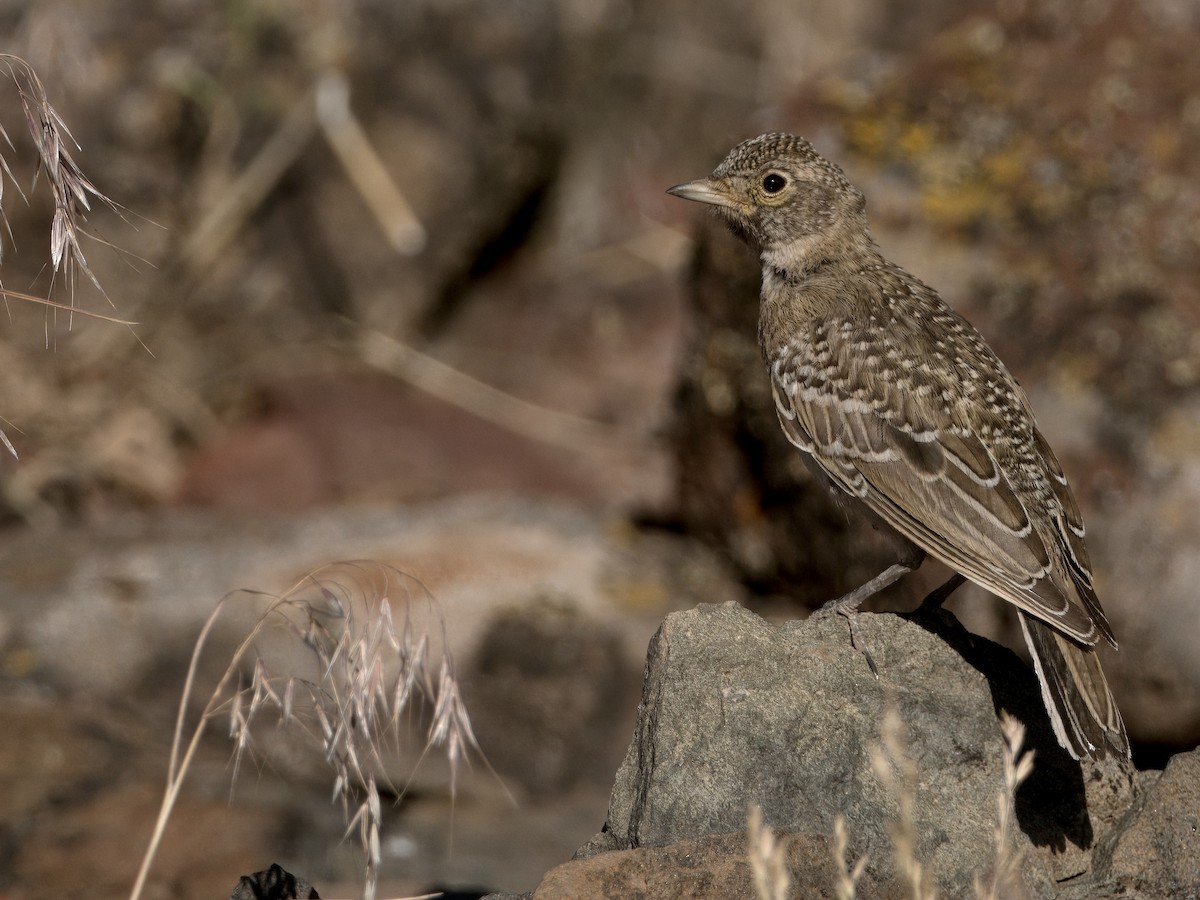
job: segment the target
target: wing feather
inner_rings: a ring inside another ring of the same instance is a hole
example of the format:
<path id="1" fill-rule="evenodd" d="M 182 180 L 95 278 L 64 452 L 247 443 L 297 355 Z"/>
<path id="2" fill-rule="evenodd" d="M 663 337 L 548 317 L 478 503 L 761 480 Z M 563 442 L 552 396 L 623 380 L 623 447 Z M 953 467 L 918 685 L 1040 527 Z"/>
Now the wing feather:
<path id="1" fill-rule="evenodd" d="M 1044 522 L 1047 510 L 1030 511 L 1028 494 L 1005 465 L 1008 461 L 980 434 L 963 424 L 972 417 L 948 415 L 934 404 L 946 402 L 942 394 L 900 389 L 889 381 L 887 391 L 860 383 L 866 371 L 860 362 L 851 362 L 854 347 L 840 346 L 826 335 L 828 351 L 822 359 L 796 359 L 806 348 L 800 341 L 786 348 L 791 358 L 780 358 L 773 367 L 774 394 L 780 421 L 790 442 L 811 455 L 837 486 L 860 499 L 905 537 L 977 583 L 1084 644 L 1093 644 L 1101 634 L 1111 639 L 1111 631 L 1094 595 L 1078 510 L 1051 451 L 1035 428 L 1036 450 L 1045 462 L 1054 533 L 1048 540 Z M 876 403 L 864 402 L 864 387 L 875 388 Z M 805 374 L 782 381 L 777 375 L 783 369 Z"/>

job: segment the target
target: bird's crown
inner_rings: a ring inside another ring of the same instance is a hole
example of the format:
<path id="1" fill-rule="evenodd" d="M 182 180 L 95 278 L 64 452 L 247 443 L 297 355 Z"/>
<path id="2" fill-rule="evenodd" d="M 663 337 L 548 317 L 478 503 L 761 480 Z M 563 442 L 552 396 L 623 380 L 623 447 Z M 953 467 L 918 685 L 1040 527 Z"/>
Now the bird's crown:
<path id="1" fill-rule="evenodd" d="M 841 168 L 818 154 L 808 140 L 795 135 L 777 132 L 760 135 L 735 146 L 713 172 L 713 178 L 724 178 L 737 175 L 752 175 L 766 168 L 778 165 L 799 166 L 804 168 L 810 180 L 823 181 L 842 190 L 855 191 L 845 176 Z"/>

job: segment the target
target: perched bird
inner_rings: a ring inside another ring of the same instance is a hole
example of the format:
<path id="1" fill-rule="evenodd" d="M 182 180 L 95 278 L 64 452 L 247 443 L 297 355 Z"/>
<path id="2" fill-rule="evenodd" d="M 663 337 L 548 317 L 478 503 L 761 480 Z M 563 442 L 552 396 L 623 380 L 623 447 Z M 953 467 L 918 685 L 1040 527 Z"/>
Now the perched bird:
<path id="1" fill-rule="evenodd" d="M 1040 683 L 1044 701 L 1058 741 L 1074 757 L 1130 752 L 1125 728 L 1094 649 L 1100 637 L 1117 646 L 1095 592 L 1080 512 L 1054 453 L 1038 429 L 1027 396 L 981 335 L 925 284 L 881 255 L 866 222 L 864 195 L 804 139 L 786 134 L 766 134 L 736 146 L 709 177 L 671 187 L 669 194 L 715 206 L 735 233 L 760 251 L 762 268 L 759 335 L 782 428 L 815 472 L 868 507 L 900 536 L 905 552 L 895 565 L 823 609 L 847 613 L 932 555 L 959 573 L 940 589 L 941 600 L 967 578 L 1015 605 Z"/>

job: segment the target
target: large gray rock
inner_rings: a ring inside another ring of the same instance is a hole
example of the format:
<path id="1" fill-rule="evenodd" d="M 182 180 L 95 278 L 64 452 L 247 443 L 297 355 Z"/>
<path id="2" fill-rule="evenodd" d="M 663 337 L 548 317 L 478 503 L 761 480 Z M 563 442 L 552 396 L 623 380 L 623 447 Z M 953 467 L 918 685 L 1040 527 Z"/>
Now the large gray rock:
<path id="1" fill-rule="evenodd" d="M 917 767 L 915 814 L 919 858 L 931 871 L 942 895 L 966 896 L 975 875 L 987 875 L 995 858 L 996 795 L 1003 787 L 1001 737 L 994 708 L 1002 704 L 1030 724 L 1029 745 L 1037 749 L 1036 773 L 1017 796 L 1014 847 L 1028 856 L 1023 872 L 1031 896 L 1054 896 L 1056 880 L 1085 873 L 1097 832 L 1129 804 L 1133 779 L 1126 765 L 1111 760 L 1082 768 L 1059 750 L 1047 725 L 1033 674 L 1012 653 L 966 634 L 944 613 L 913 622 L 896 616 L 860 615 L 860 629 L 879 667 L 878 681 L 849 640 L 844 619 L 797 621 L 776 627 L 734 603 L 671 614 L 650 645 L 639 726 L 614 786 L 605 833 L 584 852 L 662 846 L 708 834 L 744 830 L 748 804 L 760 804 L 767 822 L 780 831 L 830 836 L 837 816 L 844 816 L 850 832 L 849 856 L 869 855 L 868 874 L 880 885 L 894 881 L 897 872 L 890 828 L 897 816 L 897 799 L 872 771 L 871 756 L 890 706 L 897 709 L 904 724 L 907 755 Z"/>
<path id="2" fill-rule="evenodd" d="M 995 789 L 1000 785 L 1000 743 L 982 675 L 947 676 L 946 667 L 967 667 L 942 642 L 915 626 L 883 629 L 875 616 L 860 619 L 883 677 L 875 681 L 862 655 L 851 647 L 843 619 L 797 622 L 776 628 L 740 606 L 705 606 L 668 618 L 650 646 L 640 725 L 614 785 L 607 829 L 617 847 L 661 846 L 707 833 L 736 831 L 744 826 L 748 804 L 761 805 L 766 821 L 781 830 L 832 834 L 836 816 L 843 815 L 850 826 L 852 855 L 869 854 L 874 870 L 889 868 L 892 855 L 887 829 L 897 804 L 871 770 L 870 747 L 878 742 L 888 703 L 895 703 L 909 730 L 910 749 L 924 772 L 918 820 L 922 854 L 948 889 L 967 890 L 971 873 L 989 865 Z M 930 685 L 953 684 L 951 692 Z M 928 778 L 935 771 L 953 777 Z"/>
<path id="3" fill-rule="evenodd" d="M 898 799 L 871 768 L 872 749 L 882 744 L 887 712 L 894 707 L 903 722 L 902 755 L 916 771 L 913 810 L 917 859 L 929 872 L 940 897 L 972 896 L 975 876 L 987 879 L 995 862 L 996 795 L 1003 789 L 1001 738 L 995 710 L 1006 709 L 1028 725 L 1026 746 L 1035 752 L 1033 773 L 1016 794 L 1009 852 L 1021 853 L 1020 884 L 1005 885 L 997 896 L 1068 899 L 1200 897 L 1200 750 L 1174 756 L 1165 772 L 1137 772 L 1124 760 L 1074 761 L 1057 746 L 1045 715 L 1036 678 L 1011 651 L 967 633 L 947 612 L 859 616 L 860 629 L 879 667 L 878 681 L 850 642 L 842 619 L 792 622 L 777 627 L 733 603 L 670 614 L 650 644 L 637 729 L 613 789 L 606 828 L 525 896 L 540 900 L 574 897 L 620 898 L 755 897 L 747 860 L 747 804 L 758 803 L 779 838 L 796 897 L 833 896 L 838 878 L 832 838 L 836 816 L 844 815 L 849 833 L 848 861 L 869 856 L 856 896 L 862 900 L 913 896 L 899 875 L 892 835 Z"/>

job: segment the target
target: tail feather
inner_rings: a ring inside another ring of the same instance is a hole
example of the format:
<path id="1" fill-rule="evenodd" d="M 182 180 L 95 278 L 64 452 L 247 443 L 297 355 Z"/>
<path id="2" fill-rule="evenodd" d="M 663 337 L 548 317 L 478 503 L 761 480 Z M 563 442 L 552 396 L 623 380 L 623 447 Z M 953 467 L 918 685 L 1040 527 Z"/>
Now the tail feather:
<path id="1" fill-rule="evenodd" d="M 1102 755 L 1110 749 L 1129 758 L 1130 748 L 1122 718 L 1110 691 L 1094 648 L 1082 645 L 1022 611 L 1019 617 L 1041 686 L 1045 704 L 1058 740 L 1074 758 Z"/>

